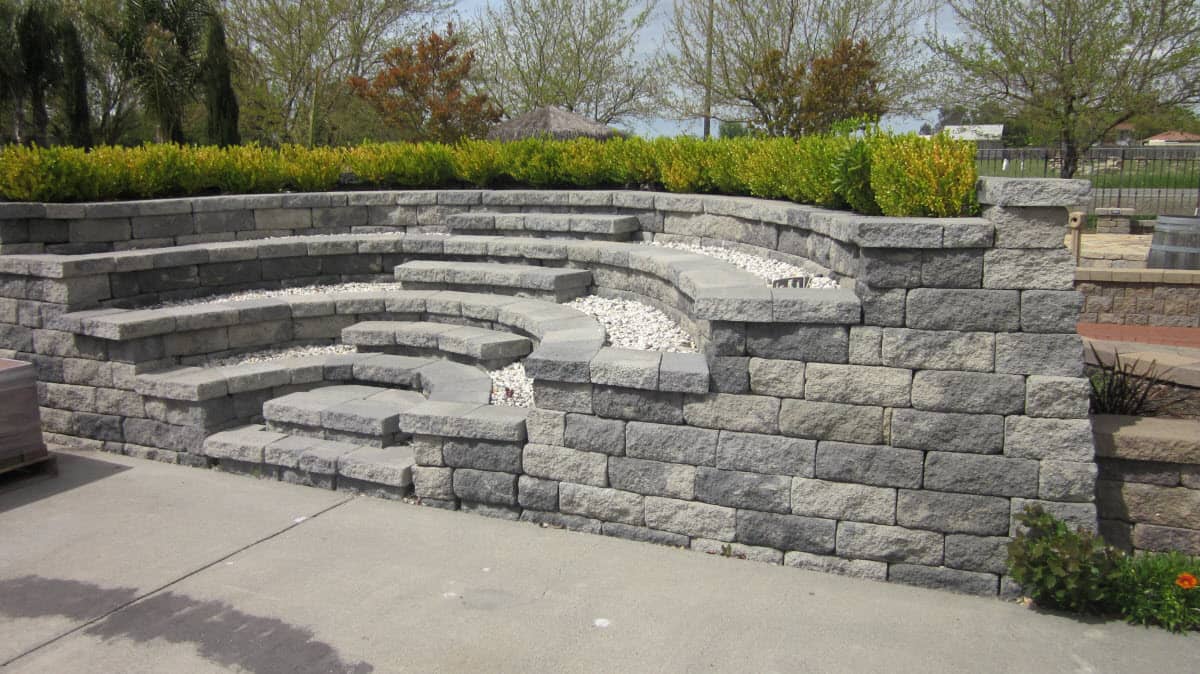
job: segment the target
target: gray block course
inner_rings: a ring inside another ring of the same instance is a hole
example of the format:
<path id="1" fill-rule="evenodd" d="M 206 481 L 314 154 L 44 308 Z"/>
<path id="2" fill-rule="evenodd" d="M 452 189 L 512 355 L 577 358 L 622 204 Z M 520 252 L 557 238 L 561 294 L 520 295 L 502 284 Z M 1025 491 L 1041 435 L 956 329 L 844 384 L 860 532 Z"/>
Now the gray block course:
<path id="1" fill-rule="evenodd" d="M 591 409 L 600 417 L 643 421 L 667 424 L 680 424 L 684 422 L 683 407 L 683 395 L 679 393 L 642 391 L 608 386 L 597 385 L 591 388 Z M 574 409 L 570 411 L 583 411 Z"/>
<path id="2" fill-rule="evenodd" d="M 1006 332 L 1017 331 L 1021 326 L 1021 314 L 1020 293 L 1013 290 L 977 290 L 916 288 L 907 293 L 906 324 L 913 329 Z"/>
<path id="3" fill-rule="evenodd" d="M 791 478 L 784 476 L 763 474 L 701 467 L 697 469 L 695 479 L 695 498 L 699 501 L 736 508 L 742 508 L 757 511 L 787 513 L 791 511 Z"/>
<path id="4" fill-rule="evenodd" d="M 592 383 L 630 388 L 655 390 L 658 386 L 659 371 L 662 355 L 657 352 L 605 347 L 591 361 L 590 370 Z"/>
<path id="5" fill-rule="evenodd" d="M 1082 340 L 1077 334 L 1043 334 L 1014 333 L 996 335 L 996 372 L 1018 374 L 1034 374 L 1070 377 L 1080 377 L 1083 373 L 1083 349 Z"/>
<path id="6" fill-rule="evenodd" d="M 719 433 L 716 461 L 716 467 L 721 469 L 807 477 L 812 477 L 816 445 L 816 441 L 772 435 L 744 433 L 724 430 Z"/>
<path id="7" fill-rule="evenodd" d="M 524 508 L 543 511 L 557 511 L 559 507 L 558 494 L 558 482 L 535 478 L 524 474 L 519 476 L 518 483 L 518 504 Z"/>
<path id="8" fill-rule="evenodd" d="M 548 445 L 526 444 L 523 451 L 523 469 L 526 474 L 549 480 L 570 482 L 600 487 L 608 486 L 608 456 L 604 454 Z"/>
<path id="9" fill-rule="evenodd" d="M 837 526 L 836 552 L 839 556 L 860 559 L 868 559 L 887 562 L 907 562 L 932 566 L 942 564 L 944 545 L 944 536 L 938 532 L 917 530 L 901 527 L 842 521 Z"/>
<path id="10" fill-rule="evenodd" d="M 998 415 L 933 412 L 909 409 L 898 409 L 893 411 L 891 419 L 891 444 L 898 447 L 949 452 L 962 452 L 984 454 L 999 454 L 1003 451 L 1004 431 L 1004 417 Z"/>
<path id="11" fill-rule="evenodd" d="M 987 332 L 934 331 L 893 328 L 883 328 L 881 336 L 881 363 L 891 367 L 914 369 L 957 370 L 991 372 L 994 366 L 994 356 L 995 334 Z"/>
<path id="12" fill-rule="evenodd" d="M 1026 415 L 1034 417 L 1072 418 L 1073 419 L 1086 418 L 1089 412 L 1091 387 L 1088 379 L 1081 377 L 1056 377 L 1032 375 L 1027 378 L 1026 387 Z"/>
<path id="13" fill-rule="evenodd" d="M 644 523 L 645 503 L 648 498 L 638 494 L 612 489 L 564 482 L 559 484 L 559 507 L 562 512 L 608 521 L 640 526 Z"/>
<path id="14" fill-rule="evenodd" d="M 924 452 L 877 445 L 867 445 L 830 441 L 819 441 L 817 449 L 814 474 L 820 479 L 879 486 L 917 488 L 921 486 L 923 468 Z"/>
<path id="15" fill-rule="evenodd" d="M 452 478 L 454 496 L 462 500 L 491 505 L 509 506 L 517 504 L 517 475 L 506 473 L 468 469 L 455 469 Z"/>
<path id="16" fill-rule="evenodd" d="M 513 473 L 519 473 L 522 469 L 522 447 L 518 443 L 471 439 L 448 438 L 443 442 L 442 451 L 443 460 L 449 467 Z"/>
<path id="17" fill-rule="evenodd" d="M 762 433 L 776 433 L 779 428 L 779 399 L 765 396 L 714 393 L 705 395 L 687 395 L 684 400 L 683 409 L 684 419 L 688 424 L 710 428 Z"/>
<path id="18" fill-rule="evenodd" d="M 763 358 L 818 362 L 847 363 L 849 348 L 849 330 L 844 326 L 756 323 L 750 323 L 746 335 L 746 351 L 749 355 Z"/>
<path id="19" fill-rule="evenodd" d="M 896 502 L 896 489 L 796 477 L 792 482 L 792 514 L 835 520 L 848 520 L 881 524 L 895 524 Z"/>
<path id="20" fill-rule="evenodd" d="M 1005 455 L 1017 458 L 1092 462 L 1095 456 L 1090 421 L 1086 419 L 1048 419 L 1019 416 L 1006 417 L 1005 436 Z"/>
<path id="21" fill-rule="evenodd" d="M 817 440 L 822 439 L 870 444 L 883 442 L 883 407 L 865 406 L 784 399 L 780 408 L 779 423 L 781 431 L 786 435 Z"/>
<path id="22" fill-rule="evenodd" d="M 949 534 L 945 540 L 945 562 L 946 567 L 997 574 L 1007 574 L 1007 547 L 1012 539 L 1005 536 L 988 537 L 959 534 Z"/>
<path id="23" fill-rule="evenodd" d="M 689 427 L 639 422 L 630 422 L 626 428 L 626 453 L 629 457 L 676 463 L 681 463 L 700 466 L 711 466 L 715 464 L 719 433 L 715 430 Z"/>
<path id="24" fill-rule="evenodd" d="M 652 496 L 646 496 L 645 501 L 645 523 L 648 527 L 684 535 L 727 541 L 732 541 L 736 534 L 737 511 L 731 508 L 675 499 Z"/>
<path id="25" fill-rule="evenodd" d="M 1011 414 L 1018 413 L 1024 409 L 1024 377 L 1007 374 L 990 374 L 969 372 L 929 371 L 917 372 L 914 376 L 912 402 L 914 408 L 931 411 L 974 413 Z"/>
<path id="26" fill-rule="evenodd" d="M 1044 333 L 1074 333 L 1084 302 L 1082 293 L 1075 291 L 1026 290 L 1021 293 L 1021 330 L 1025 332 Z"/>
<path id="27" fill-rule="evenodd" d="M 625 454 L 626 432 L 626 421 L 611 419 L 606 419 L 584 414 L 568 413 L 565 417 L 565 426 L 561 445 L 591 452 L 600 452 L 611 455 L 618 456 Z"/>
<path id="28" fill-rule="evenodd" d="M 946 533 L 959 533 L 979 535 L 1005 535 L 1009 528 L 1009 500 L 1004 498 L 921 490 L 902 490 L 898 494 L 896 512 L 897 523 L 901 526 L 914 529 L 923 529 Z"/>
<path id="29" fill-rule="evenodd" d="M 805 396 L 806 400 L 892 407 L 906 407 L 910 405 L 912 372 L 906 369 L 853 365 L 839 365 L 820 363 L 812 363 L 807 366 L 805 374 Z"/>
<path id="30" fill-rule="evenodd" d="M 736 540 L 741 543 L 770 547 L 785 551 L 800 551 L 818 554 L 829 554 L 834 552 L 837 523 L 832 520 L 762 512 L 749 510 L 738 510 Z"/>
<path id="31" fill-rule="evenodd" d="M 607 466 L 609 483 L 613 488 L 645 495 L 660 496 L 686 500 L 691 500 L 696 497 L 695 491 L 697 470 L 694 466 L 624 457 L 610 457 Z"/>
<path id="32" fill-rule="evenodd" d="M 805 363 L 789 360 L 750 358 L 748 364 L 750 388 L 754 393 L 779 397 L 803 398 L 805 382 Z"/>
<path id="33" fill-rule="evenodd" d="M 795 551 L 785 553 L 784 565 L 790 567 L 857 578 L 883 581 L 887 580 L 887 570 L 888 566 L 885 562 L 857 559 L 845 559 L 829 555 L 818 555 L 810 553 Z"/>
<path id="34" fill-rule="evenodd" d="M 1038 461 L 998 456 L 985 456 L 957 453 L 929 452 L 926 457 L 924 486 L 928 489 L 1010 497 L 1031 497 L 1037 495 Z"/>
<path id="35" fill-rule="evenodd" d="M 999 578 L 995 574 L 966 571 L 950 568 L 908 564 L 893 564 L 889 566 L 888 581 L 928 588 L 945 589 L 966 594 L 989 596 L 996 596 Z"/>
<path id="36" fill-rule="evenodd" d="M 1097 465 L 1093 462 L 1044 460 L 1040 462 L 1039 487 L 1037 496 L 1042 499 L 1060 501 L 1091 502 L 1095 496 L 1098 471 Z"/>

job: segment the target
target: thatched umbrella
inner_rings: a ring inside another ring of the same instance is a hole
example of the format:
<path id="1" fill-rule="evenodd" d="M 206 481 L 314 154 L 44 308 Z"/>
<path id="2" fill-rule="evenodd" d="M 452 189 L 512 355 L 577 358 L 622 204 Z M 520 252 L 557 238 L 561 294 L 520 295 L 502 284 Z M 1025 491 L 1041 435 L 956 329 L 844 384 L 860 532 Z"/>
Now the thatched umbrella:
<path id="1" fill-rule="evenodd" d="M 605 140 L 620 135 L 616 130 L 575 113 L 551 106 L 536 109 L 497 125 L 489 131 L 488 138 L 492 140 L 510 141 L 528 138 L 549 138 L 561 140 L 583 137 Z"/>

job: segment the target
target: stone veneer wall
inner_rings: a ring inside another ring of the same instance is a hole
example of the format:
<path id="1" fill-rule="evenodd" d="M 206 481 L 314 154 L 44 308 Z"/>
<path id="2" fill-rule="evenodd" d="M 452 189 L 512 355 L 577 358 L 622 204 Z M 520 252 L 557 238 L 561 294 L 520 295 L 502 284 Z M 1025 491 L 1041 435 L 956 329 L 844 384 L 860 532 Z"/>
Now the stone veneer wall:
<path id="1" fill-rule="evenodd" d="M 710 376 L 707 394 L 657 390 L 660 361 L 643 357 L 566 371 L 540 368 L 519 464 L 497 464 L 489 442 L 463 443 L 453 423 L 428 427 L 417 437 L 416 495 L 427 502 L 632 538 L 716 550 L 797 566 L 985 594 L 1004 592 L 1004 553 L 1017 511 L 1036 503 L 1083 527 L 1096 527 L 1094 460 L 1081 343 L 1074 326 L 1083 300 L 1073 289 L 1073 263 L 1062 244 L 1068 207 L 1084 200 L 1089 186 L 1083 181 L 985 179 L 979 188 L 982 218 L 937 219 L 869 217 L 755 199 L 624 192 L 402 192 L 228 197 L 96 205 L 0 204 L 5 251 L 102 252 L 68 257 L 28 254 L 0 255 L 0 341 L 10 354 L 40 366 L 43 412 L 58 423 L 54 438 L 120 451 L 142 451 L 166 432 L 205 421 L 208 410 L 154 405 L 133 391 L 132 377 L 179 359 L 140 344 L 79 335 L 64 313 L 256 286 L 386 277 L 391 266 L 407 259 L 439 256 L 427 238 L 410 236 L 379 249 L 354 237 L 236 244 L 228 241 L 279 234 L 390 230 L 441 224 L 447 214 L 472 210 L 543 210 L 632 213 L 643 222 L 643 236 L 723 241 L 809 261 L 842 277 L 862 307 L 851 319 L 787 310 L 769 290 L 708 296 L 703 317 L 689 321 L 701 335 Z M 608 271 L 619 291 L 647 296 L 689 319 L 701 308 L 687 293 L 660 293 L 637 272 Z M 279 334 L 250 330 L 245 345 L 279 342 Z M 103 252 L 140 246 L 164 246 L 150 253 Z M 203 465 L 205 458 L 187 450 L 175 459 Z"/>
<path id="2" fill-rule="evenodd" d="M 1079 268 L 1076 272 L 1076 288 L 1084 295 L 1084 307 L 1079 320 L 1092 323 L 1178 327 L 1200 327 L 1200 270 L 1126 269 L 1105 269 Z"/>

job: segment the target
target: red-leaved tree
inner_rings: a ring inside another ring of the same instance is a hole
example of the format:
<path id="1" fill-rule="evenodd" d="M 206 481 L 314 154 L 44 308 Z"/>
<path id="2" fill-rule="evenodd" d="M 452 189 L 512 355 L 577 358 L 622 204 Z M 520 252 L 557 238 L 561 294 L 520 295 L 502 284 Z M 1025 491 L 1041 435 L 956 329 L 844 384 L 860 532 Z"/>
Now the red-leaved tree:
<path id="1" fill-rule="evenodd" d="M 371 80 L 360 77 L 351 78 L 349 83 L 353 91 L 377 110 L 387 124 L 399 130 L 404 139 L 414 141 L 435 141 L 451 143 L 465 137 L 471 138 L 482 137 L 490 126 L 499 120 L 501 110 L 484 94 L 470 92 L 467 87 L 475 59 L 474 51 L 464 48 L 462 38 L 454 33 L 453 25 L 448 25 L 444 33 L 431 32 L 419 38 L 414 44 L 389 50 L 383 57 L 385 65 Z"/>

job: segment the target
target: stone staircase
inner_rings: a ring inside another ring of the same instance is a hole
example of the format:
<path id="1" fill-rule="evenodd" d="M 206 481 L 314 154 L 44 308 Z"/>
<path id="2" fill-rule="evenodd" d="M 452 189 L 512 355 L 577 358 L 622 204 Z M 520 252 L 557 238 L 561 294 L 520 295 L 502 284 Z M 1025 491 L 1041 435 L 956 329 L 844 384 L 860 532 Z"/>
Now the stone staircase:
<path id="1" fill-rule="evenodd" d="M 355 346 L 358 352 L 377 352 L 416 356 L 438 355 L 455 360 L 478 364 L 489 370 L 501 368 L 529 354 L 533 346 L 528 338 L 510 333 L 470 326 L 418 321 L 370 321 L 356 324 L 344 329 L 341 336 L 342 343 Z"/>
<path id="2" fill-rule="evenodd" d="M 451 260 L 416 260 L 395 266 L 395 277 L 406 289 L 451 290 L 470 292 L 483 292 L 541 299 L 561 303 L 587 294 L 593 277 L 588 270 L 486 262 L 466 262 Z"/>
<path id="3" fill-rule="evenodd" d="M 419 392 L 405 390 L 353 385 L 325 387 L 286 395 L 267 401 L 263 406 L 263 416 L 268 430 L 307 437 L 382 448 L 403 442 L 411 436 L 398 426 L 401 412 L 426 400 Z"/>

